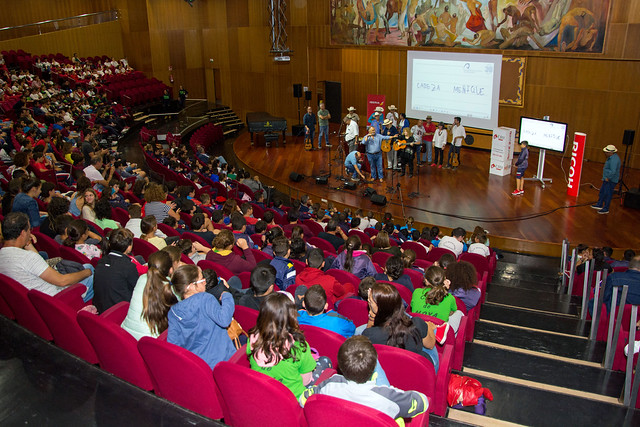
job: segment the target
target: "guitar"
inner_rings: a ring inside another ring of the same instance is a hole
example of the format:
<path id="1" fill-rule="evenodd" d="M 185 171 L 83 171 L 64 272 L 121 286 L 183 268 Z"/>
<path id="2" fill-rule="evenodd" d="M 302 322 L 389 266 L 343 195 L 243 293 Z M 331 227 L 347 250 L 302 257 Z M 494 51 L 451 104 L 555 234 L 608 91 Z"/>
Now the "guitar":
<path id="1" fill-rule="evenodd" d="M 392 145 L 391 140 L 387 139 L 388 140 L 383 140 L 381 143 L 381 151 L 385 152 L 387 153 L 391 151 Z"/>
<path id="2" fill-rule="evenodd" d="M 307 151 L 309 151 L 313 149 L 313 145 L 312 141 L 310 137 L 310 133 L 307 129 L 305 136 L 305 144 L 304 149 Z"/>

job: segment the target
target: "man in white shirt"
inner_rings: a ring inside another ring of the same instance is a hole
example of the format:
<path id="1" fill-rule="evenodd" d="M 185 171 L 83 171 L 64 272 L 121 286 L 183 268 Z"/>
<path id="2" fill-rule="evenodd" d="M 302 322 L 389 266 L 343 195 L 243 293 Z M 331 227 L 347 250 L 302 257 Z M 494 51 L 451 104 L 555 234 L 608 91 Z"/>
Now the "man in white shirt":
<path id="1" fill-rule="evenodd" d="M 460 152 L 462 143 L 466 136 L 465 128 L 461 124 L 461 117 L 454 117 L 454 123 L 451 129 L 452 135 L 452 144 L 449 151 L 448 156 L 447 163 L 445 168 L 450 168 L 452 162 L 453 156 L 457 156 L 457 163 L 459 167 L 460 163 Z M 453 166 L 454 171 L 457 167 L 457 166 Z"/>
<path id="2" fill-rule="evenodd" d="M 99 170 L 103 165 L 102 156 L 93 156 L 91 159 L 91 164 L 83 169 L 86 177 L 90 180 L 96 190 L 102 191 L 103 189 L 108 187 L 109 183 L 113 176 L 115 169 L 114 164 L 109 168 L 108 177 L 103 176 L 103 175 Z"/>
<path id="3" fill-rule="evenodd" d="M 459 227 L 452 230 L 451 236 L 444 236 L 439 242 L 438 247 L 447 249 L 453 252 L 457 258 L 460 256 L 464 249 L 463 241 L 466 234 L 466 232 L 463 228 Z"/>
<path id="4" fill-rule="evenodd" d="M 72 273 L 62 274 L 50 267 L 34 247 L 35 238 L 31 234 L 31 228 L 28 216 L 21 212 L 11 212 L 6 216 L 2 226 L 5 240 L 4 245 L 0 252 L 0 273 L 5 275 L 17 281 L 28 289 L 35 289 L 52 296 L 56 294 L 68 286 L 77 283 L 82 283 L 87 287 L 87 291 L 83 296 L 84 301 L 90 300 L 93 296 L 93 268 L 88 264 L 84 265 L 85 269 Z"/>
<path id="5" fill-rule="evenodd" d="M 349 117 L 345 135 L 345 140 L 347 143 L 349 148 L 349 152 L 355 151 L 358 137 L 359 135 L 359 129 L 358 122 L 352 118 Z"/>

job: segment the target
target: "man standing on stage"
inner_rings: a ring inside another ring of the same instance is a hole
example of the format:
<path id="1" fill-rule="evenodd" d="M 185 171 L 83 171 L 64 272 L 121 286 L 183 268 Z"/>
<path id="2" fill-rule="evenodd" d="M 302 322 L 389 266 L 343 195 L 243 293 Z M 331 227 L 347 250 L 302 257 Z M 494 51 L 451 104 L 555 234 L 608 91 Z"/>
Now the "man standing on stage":
<path id="1" fill-rule="evenodd" d="M 356 121 L 359 125 L 359 115 L 355 112 L 356 108 L 352 106 L 351 106 L 347 109 L 348 113 L 343 119 L 343 123 L 348 126 L 348 119 L 352 119 Z"/>
<path id="2" fill-rule="evenodd" d="M 598 202 L 590 207 L 597 209 L 599 214 L 608 214 L 610 204 L 613 194 L 614 189 L 620 178 L 620 173 L 621 161 L 617 153 L 617 148 L 613 145 L 608 145 L 603 150 L 607 158 L 603 170 L 602 185 L 600 189 Z"/>
<path id="3" fill-rule="evenodd" d="M 399 134 L 397 128 L 393 125 L 391 120 L 386 119 L 383 124 L 384 126 L 380 133 L 385 136 L 393 137 Z M 387 169 L 398 169 L 397 152 L 392 148 L 387 154 Z"/>
<path id="4" fill-rule="evenodd" d="M 365 181 L 365 176 L 361 173 L 360 163 L 362 158 L 362 154 L 357 151 L 352 151 L 346 158 L 344 164 L 347 174 L 350 174 L 353 181 L 359 181 L 358 175 Z M 350 121 L 353 122 L 353 120 Z"/>
<path id="5" fill-rule="evenodd" d="M 321 143 L 323 134 L 324 134 L 327 148 L 332 146 L 329 143 L 329 120 L 331 116 L 329 112 L 325 107 L 324 102 L 320 102 L 319 106 L 319 110 L 317 114 L 318 116 L 319 134 L 318 145 L 318 149 L 321 149 L 322 147 Z"/>
<path id="6" fill-rule="evenodd" d="M 307 112 L 303 118 L 303 123 L 305 127 L 305 145 L 308 139 L 312 148 L 313 144 L 315 129 L 316 118 L 312 111 L 312 107 L 308 105 Z"/>
<path id="7" fill-rule="evenodd" d="M 418 120 L 417 124 L 410 129 L 416 145 L 415 144 L 414 148 L 418 166 L 421 164 L 421 150 L 423 142 L 424 134 L 423 120 Z"/>
<path id="8" fill-rule="evenodd" d="M 460 153 L 462 142 L 466 136 L 465 128 L 461 124 L 461 117 L 455 117 L 453 126 L 451 130 L 452 134 L 452 144 L 449 151 L 448 156 L 447 163 L 444 169 L 450 169 L 453 156 L 457 156 L 458 166 L 460 165 Z M 453 169 L 457 169 L 456 165 Z"/>
<path id="9" fill-rule="evenodd" d="M 381 113 L 376 111 L 372 114 L 372 118 L 370 118 L 369 123 L 370 128 L 371 126 L 375 128 L 376 129 L 376 133 L 381 133 L 382 124 L 380 120 L 381 116 Z"/>
<path id="10" fill-rule="evenodd" d="M 376 129 L 373 126 L 368 129 L 368 135 L 364 137 L 362 143 L 366 144 L 366 151 L 371 170 L 371 176 L 374 181 L 377 177 L 381 183 L 384 181 L 383 177 L 381 147 L 382 140 L 391 139 L 391 136 L 385 136 L 376 133 Z"/>
<path id="11" fill-rule="evenodd" d="M 371 115 L 368 120 L 368 126 L 371 126 L 373 121 L 375 120 L 379 120 L 382 116 L 384 112 L 384 108 L 380 106 L 378 106 Z"/>
<path id="12" fill-rule="evenodd" d="M 422 162 L 427 162 L 430 164 L 432 163 L 433 151 L 433 140 L 436 129 L 436 125 L 432 121 L 432 116 L 428 115 L 423 125 L 424 129 L 423 143 L 427 144 L 426 145 L 426 153 L 422 154 Z M 431 165 L 435 167 L 435 163 Z"/>
<path id="13" fill-rule="evenodd" d="M 352 118 L 347 119 L 347 126 L 345 136 L 345 140 L 348 145 L 349 152 L 353 152 L 356 148 L 356 145 L 359 132 L 359 127 L 356 119 L 352 117 Z"/>
<path id="14" fill-rule="evenodd" d="M 397 108 L 395 105 L 391 105 L 387 108 L 389 109 L 389 113 L 386 115 L 386 119 L 391 121 L 393 126 L 397 129 L 398 129 L 399 116 L 397 112 Z"/>

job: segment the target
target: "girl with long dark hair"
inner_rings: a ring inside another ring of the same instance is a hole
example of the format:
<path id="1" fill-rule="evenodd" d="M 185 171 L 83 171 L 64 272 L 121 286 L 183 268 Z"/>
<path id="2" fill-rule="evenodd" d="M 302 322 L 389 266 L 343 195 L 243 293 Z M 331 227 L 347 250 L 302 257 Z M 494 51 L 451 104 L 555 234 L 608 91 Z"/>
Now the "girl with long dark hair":
<path id="1" fill-rule="evenodd" d="M 360 250 L 361 246 L 360 238 L 356 235 L 353 235 L 348 237 L 345 243 L 343 252 L 338 255 L 334 261 L 331 268 L 344 270 L 355 275 L 360 279 L 370 276 L 374 276 L 377 272 L 371 260 L 368 256 L 365 251 Z"/>

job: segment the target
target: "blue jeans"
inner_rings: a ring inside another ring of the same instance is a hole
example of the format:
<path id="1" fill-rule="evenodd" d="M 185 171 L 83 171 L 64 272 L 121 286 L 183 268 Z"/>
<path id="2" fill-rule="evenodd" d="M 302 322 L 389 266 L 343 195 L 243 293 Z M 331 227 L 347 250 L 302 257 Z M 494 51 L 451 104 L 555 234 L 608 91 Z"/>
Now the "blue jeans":
<path id="1" fill-rule="evenodd" d="M 358 176 L 355 167 L 352 165 L 346 165 L 345 167 L 348 174 L 351 174 L 352 179 L 354 179 L 358 178 Z"/>
<path id="2" fill-rule="evenodd" d="M 87 287 L 87 291 L 83 295 L 83 302 L 87 302 L 93 298 L 94 294 L 93 284 L 94 278 L 94 267 L 90 264 L 83 264 L 83 268 L 91 270 L 91 275 L 83 280 L 78 283 L 80 283 Z"/>
<path id="3" fill-rule="evenodd" d="M 329 130 L 329 126 L 327 125 L 325 126 L 319 126 L 318 141 L 318 148 L 322 148 L 322 147 L 321 143 L 323 134 L 324 134 L 326 143 L 328 146 L 329 142 L 328 135 Z"/>
<path id="4" fill-rule="evenodd" d="M 372 179 L 383 179 L 382 157 L 381 152 L 371 154 L 373 153 L 367 153 L 367 157 L 370 165 Z"/>
<path id="5" fill-rule="evenodd" d="M 426 144 L 426 153 L 422 153 L 422 161 L 424 164 L 426 160 L 427 163 L 432 163 L 432 155 L 433 151 L 432 142 L 430 141 L 423 141 L 423 144 Z"/>
<path id="6" fill-rule="evenodd" d="M 433 363 L 436 375 L 438 373 L 439 365 L 439 355 L 436 347 L 435 346 L 431 349 L 428 349 L 423 347 L 423 351 L 429 358 Z"/>
<path id="7" fill-rule="evenodd" d="M 599 197 L 598 201 L 596 205 L 601 206 L 604 211 L 608 211 L 613 194 L 614 189 L 617 183 L 613 183 L 612 181 L 602 181 L 602 185 L 599 193 Z"/>

